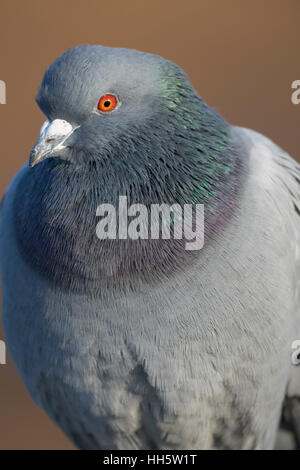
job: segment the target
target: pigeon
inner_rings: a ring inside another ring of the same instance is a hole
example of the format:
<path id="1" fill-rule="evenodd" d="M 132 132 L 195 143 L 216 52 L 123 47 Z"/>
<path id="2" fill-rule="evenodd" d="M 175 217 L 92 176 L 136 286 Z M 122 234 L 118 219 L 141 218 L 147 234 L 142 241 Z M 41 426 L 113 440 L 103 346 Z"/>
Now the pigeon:
<path id="1" fill-rule="evenodd" d="M 230 125 L 200 97 L 181 68 L 172 62 L 156 55 L 133 50 L 92 45 L 82 45 L 65 51 L 45 72 L 36 100 L 46 119 L 27 162 L 9 185 L 1 205 L 0 228 L 0 255 L 4 329 L 10 355 L 33 399 L 65 433 L 78 449 L 166 449 L 273 449 L 280 423 L 295 430 L 299 422 L 294 411 L 300 403 L 300 374 L 292 359 L 294 341 L 300 339 L 299 284 L 300 262 L 300 166 L 291 157 L 266 137 L 252 130 Z M 129 208 L 138 204 L 148 209 L 155 205 L 204 207 L 204 244 L 198 249 L 186 250 L 185 237 L 175 238 L 175 221 L 170 217 L 170 237 L 147 238 L 140 228 L 140 236 L 98 236 L 99 208 L 117 207 L 121 197 L 125 197 Z M 299 444 L 299 434 L 294 437 L 295 445 Z"/>

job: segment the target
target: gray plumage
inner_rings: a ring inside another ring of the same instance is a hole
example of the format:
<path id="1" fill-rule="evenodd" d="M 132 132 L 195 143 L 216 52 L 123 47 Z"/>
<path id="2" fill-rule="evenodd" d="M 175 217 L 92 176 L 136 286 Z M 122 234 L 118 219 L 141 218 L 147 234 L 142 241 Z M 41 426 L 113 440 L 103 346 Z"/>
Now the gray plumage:
<path id="1" fill-rule="evenodd" d="M 32 168 L 27 165 L 17 174 L 7 191 L 1 208 L 0 249 L 4 325 L 10 353 L 32 397 L 81 449 L 268 449 L 273 448 L 287 388 L 291 381 L 297 384 L 298 369 L 291 365 L 292 342 L 300 337 L 299 289 L 300 166 L 267 138 L 253 131 L 230 126 L 200 99 L 179 67 L 157 56 L 123 49 L 82 46 L 65 52 L 47 71 L 37 97 L 38 103 L 49 121 L 64 120 L 72 126 L 72 133 L 55 148 L 41 137 L 31 156 L 31 164 L 41 161 Z M 103 202 L 116 203 L 118 195 L 127 195 L 130 203 L 205 203 L 205 247 L 198 252 L 186 253 L 178 240 L 101 242 L 95 235 L 97 205 Z M 99 98 L 106 93 L 115 93 L 120 105 L 112 113 L 102 114 L 94 110 Z M 37 156 L 37 149 L 43 149 L 45 157 Z M 300 390 L 292 389 L 291 396 L 299 394 Z"/>

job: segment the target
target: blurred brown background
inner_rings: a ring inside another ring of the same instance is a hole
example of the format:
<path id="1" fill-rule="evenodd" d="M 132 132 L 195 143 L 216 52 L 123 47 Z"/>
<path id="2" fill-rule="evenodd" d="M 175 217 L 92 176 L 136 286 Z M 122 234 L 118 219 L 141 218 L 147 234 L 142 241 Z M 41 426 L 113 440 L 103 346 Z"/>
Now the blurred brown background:
<path id="1" fill-rule="evenodd" d="M 83 43 L 90 43 L 133 48 L 159 54 L 178 63 L 189 75 L 192 82 L 202 97 L 232 123 L 256 129 L 270 137 L 300 161 L 299 129 L 300 105 L 291 104 L 291 82 L 300 78 L 300 67 L 299 56 L 300 0 L 112 0 L 108 2 L 92 0 L 23 0 L 0 0 L 0 79 L 5 81 L 7 86 L 7 105 L 0 105 L 0 190 L 2 195 L 11 178 L 28 157 L 30 150 L 38 135 L 40 126 L 44 119 L 34 100 L 37 88 L 47 66 L 68 47 Z M 61 432 L 31 400 L 8 357 L 8 365 L 0 365 L 0 449 L 72 449 L 71 445 Z M 0 327 L 0 339 L 4 339 L 4 334 Z"/>

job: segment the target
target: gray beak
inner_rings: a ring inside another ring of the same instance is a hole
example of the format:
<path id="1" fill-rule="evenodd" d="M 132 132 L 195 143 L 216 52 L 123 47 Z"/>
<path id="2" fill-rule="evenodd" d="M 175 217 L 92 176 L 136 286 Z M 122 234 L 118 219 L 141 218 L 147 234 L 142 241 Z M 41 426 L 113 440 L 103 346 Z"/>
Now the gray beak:
<path id="1" fill-rule="evenodd" d="M 62 151 L 65 147 L 64 143 L 66 140 L 72 133 L 74 129 L 70 123 L 64 120 L 59 119 L 55 119 L 53 122 L 45 121 L 41 128 L 39 138 L 37 142 L 33 148 L 30 155 L 29 164 L 31 168 L 42 161 L 49 157 L 55 156 L 57 152 Z"/>

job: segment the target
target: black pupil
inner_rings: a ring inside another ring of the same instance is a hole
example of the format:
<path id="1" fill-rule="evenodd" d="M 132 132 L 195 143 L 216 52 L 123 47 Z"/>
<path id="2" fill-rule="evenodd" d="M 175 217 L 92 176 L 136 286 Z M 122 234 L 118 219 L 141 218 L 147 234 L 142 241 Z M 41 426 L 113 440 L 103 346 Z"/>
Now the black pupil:
<path id="1" fill-rule="evenodd" d="M 104 107 L 106 107 L 106 108 L 110 106 L 111 104 L 112 103 L 108 100 L 107 99 L 104 103 Z"/>

